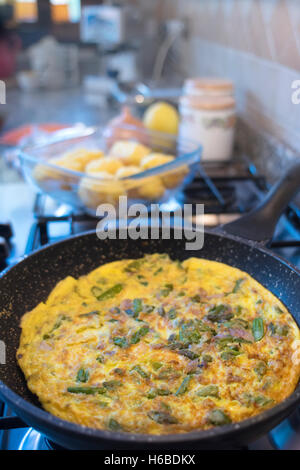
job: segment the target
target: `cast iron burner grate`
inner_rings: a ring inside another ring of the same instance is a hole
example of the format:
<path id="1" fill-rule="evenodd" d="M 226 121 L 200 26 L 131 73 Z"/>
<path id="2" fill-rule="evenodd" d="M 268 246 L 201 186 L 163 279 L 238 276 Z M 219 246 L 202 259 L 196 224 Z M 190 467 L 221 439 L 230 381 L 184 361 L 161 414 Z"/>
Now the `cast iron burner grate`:
<path id="1" fill-rule="evenodd" d="M 228 208 L 233 206 L 236 200 L 236 189 L 233 185 L 226 186 L 217 184 L 216 186 L 221 195 L 223 199 L 223 204 L 220 204 L 218 200 L 214 196 L 213 198 L 211 192 L 202 181 L 197 178 L 184 190 L 184 195 L 183 202 L 189 204 L 194 204 L 201 203 L 205 204 L 205 208 L 210 212 L 215 213 L 220 213 L 224 212 Z"/>

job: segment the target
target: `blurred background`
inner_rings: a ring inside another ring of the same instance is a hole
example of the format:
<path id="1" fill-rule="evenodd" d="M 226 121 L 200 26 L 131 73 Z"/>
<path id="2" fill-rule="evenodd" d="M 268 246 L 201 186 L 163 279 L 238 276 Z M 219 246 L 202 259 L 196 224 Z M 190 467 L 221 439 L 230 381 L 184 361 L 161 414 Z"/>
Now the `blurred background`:
<path id="1" fill-rule="evenodd" d="M 87 125 L 101 119 L 100 107 L 106 104 L 108 95 L 115 98 L 116 103 L 124 102 L 131 95 L 142 90 L 142 95 L 152 93 L 175 102 L 185 78 L 197 76 L 225 77 L 234 81 L 239 122 L 269 133 L 295 150 L 300 150 L 300 132 L 299 127 L 300 107 L 292 103 L 292 82 L 299 78 L 300 62 L 300 6 L 298 0 L 187 0 L 183 2 L 172 0 L 128 0 L 115 3 L 92 0 L 0 0 L 0 76 L 5 80 L 8 91 L 7 105 L 0 108 L 6 130 L 24 123 L 59 120 L 68 123 L 82 121 L 83 106 L 91 106 L 85 117 Z M 52 93 L 52 105 L 47 110 L 47 119 L 44 119 L 41 101 L 35 102 L 42 84 L 44 100 L 48 99 L 46 93 L 54 89 L 59 93 Z M 17 117 L 13 110 L 18 102 L 20 112 Z M 14 88 L 20 90 L 20 94 L 9 93 Z M 80 87 L 82 93 L 76 94 L 75 89 Z M 244 126 L 238 136 L 244 135 Z M 141 84 L 150 88 L 140 88 Z M 58 101 L 61 109 L 57 110 Z"/>
<path id="2" fill-rule="evenodd" d="M 197 75 L 222 76 L 234 79 L 238 95 L 239 110 L 245 117 L 254 119 L 259 126 L 287 140 L 298 149 L 300 144 L 298 125 L 300 108 L 291 103 L 291 82 L 299 77 L 300 61 L 300 8 L 298 0 L 187 0 L 183 2 L 172 0 L 129 0 L 117 3 L 121 8 L 101 13 L 101 2 L 93 0 L 0 0 L 1 52 L 0 75 L 7 79 L 15 78 L 18 72 L 30 69 L 30 49 L 43 39 L 51 37 L 63 45 L 74 46 L 73 67 L 78 60 L 78 76 L 72 78 L 80 84 L 91 75 L 118 74 L 118 80 L 130 81 L 153 78 L 153 67 L 158 50 L 167 35 L 178 36 L 173 41 L 165 65 L 156 68 L 156 80 L 162 74 L 168 83 L 172 80 L 176 84 L 182 82 L 185 77 Z M 9 43 L 12 57 L 8 60 L 4 46 L 5 38 Z M 28 88 L 33 85 L 34 78 L 22 77 Z"/>
<path id="3" fill-rule="evenodd" d="M 244 200 L 250 193 L 247 184 L 236 190 L 232 179 L 261 178 L 264 183 L 257 191 L 265 190 L 280 177 L 285 169 L 299 158 L 300 144 L 300 94 L 298 90 L 300 75 L 300 1 L 294 0 L 125 0 L 117 2 L 90 0 L 0 0 L 0 78 L 5 85 L 5 104 L 0 104 L 0 207 L 2 219 L 10 219 L 14 211 L 25 213 L 24 224 L 32 217 L 33 189 L 23 180 L 18 161 L 19 147 L 46 140 L 52 132 L 74 125 L 107 127 L 128 123 L 171 134 L 175 138 L 186 138 L 201 144 L 203 167 L 215 186 L 204 184 L 204 188 L 199 189 L 203 181 L 203 172 L 190 192 L 194 201 L 207 203 L 207 194 L 216 197 L 220 213 L 239 214 L 253 208 L 256 198 L 251 196 L 249 203 Z M 300 221 L 299 200 L 295 209 Z M 214 217 L 212 224 L 220 223 Z M 196 198 L 195 188 L 200 191 Z M 17 194 L 23 194 L 20 201 Z"/>

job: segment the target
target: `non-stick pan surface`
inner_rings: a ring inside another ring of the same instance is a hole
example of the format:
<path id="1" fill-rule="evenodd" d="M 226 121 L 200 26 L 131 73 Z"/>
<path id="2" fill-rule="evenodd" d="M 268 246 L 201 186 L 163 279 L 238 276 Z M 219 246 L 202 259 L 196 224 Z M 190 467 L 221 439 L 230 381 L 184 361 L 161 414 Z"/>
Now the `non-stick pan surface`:
<path id="1" fill-rule="evenodd" d="M 289 398 L 275 407 L 245 421 L 205 431 L 163 436 L 138 435 L 90 429 L 61 420 L 41 409 L 37 400 L 28 390 L 22 373 L 17 364 L 15 356 L 20 337 L 19 320 L 23 314 L 45 299 L 58 281 L 69 275 L 77 277 L 85 274 L 104 263 L 125 258 L 138 258 L 147 253 L 168 253 L 172 259 L 184 260 L 192 255 L 222 262 L 246 271 L 283 301 L 299 325 L 300 321 L 300 274 L 298 270 L 266 250 L 251 243 L 244 242 L 233 236 L 226 236 L 207 231 L 203 249 L 195 252 L 185 250 L 185 240 L 99 240 L 94 232 L 74 237 L 42 249 L 25 259 L 5 273 L 0 280 L 0 311 L 3 312 L 0 318 L 0 339 L 7 344 L 7 364 L 0 366 L 0 394 L 25 422 L 42 432 L 51 439 L 63 446 L 75 449 L 90 448 L 123 449 L 134 448 L 149 449 L 155 447 L 168 449 L 173 448 L 179 449 L 216 447 L 227 444 L 248 442 L 257 438 L 277 424 L 289 414 L 300 401 L 300 385 Z"/>

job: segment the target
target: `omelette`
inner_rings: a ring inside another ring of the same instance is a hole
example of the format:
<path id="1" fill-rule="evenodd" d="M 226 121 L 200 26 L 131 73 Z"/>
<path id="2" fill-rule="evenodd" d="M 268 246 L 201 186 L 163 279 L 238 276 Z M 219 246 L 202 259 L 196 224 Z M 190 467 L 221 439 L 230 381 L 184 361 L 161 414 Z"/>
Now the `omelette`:
<path id="1" fill-rule="evenodd" d="M 167 254 L 151 254 L 139 259 L 126 259 L 105 264 L 79 279 L 68 277 L 58 283 L 46 301 L 24 315 L 21 322 L 22 330 L 17 358 L 30 390 L 37 395 L 44 409 L 60 418 L 93 428 L 133 433 L 154 434 L 184 433 L 240 421 L 253 416 L 279 403 L 294 391 L 300 376 L 300 333 L 295 321 L 282 303 L 271 293 L 246 273 L 224 264 L 203 259 L 190 258 L 182 262 L 171 260 Z"/>

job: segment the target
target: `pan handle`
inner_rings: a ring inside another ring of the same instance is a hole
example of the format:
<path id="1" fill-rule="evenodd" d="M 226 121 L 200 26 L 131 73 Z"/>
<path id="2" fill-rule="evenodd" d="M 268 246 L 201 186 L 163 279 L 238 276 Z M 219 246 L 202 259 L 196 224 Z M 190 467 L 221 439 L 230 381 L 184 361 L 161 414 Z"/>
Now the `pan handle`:
<path id="1" fill-rule="evenodd" d="M 246 215 L 233 222 L 226 224 L 221 227 L 221 231 L 231 234 L 250 240 L 260 242 L 266 244 L 272 237 L 279 218 L 290 202 L 300 189 L 300 163 L 296 163 L 290 167 L 280 180 L 271 188 L 266 197 L 258 207 Z"/>

